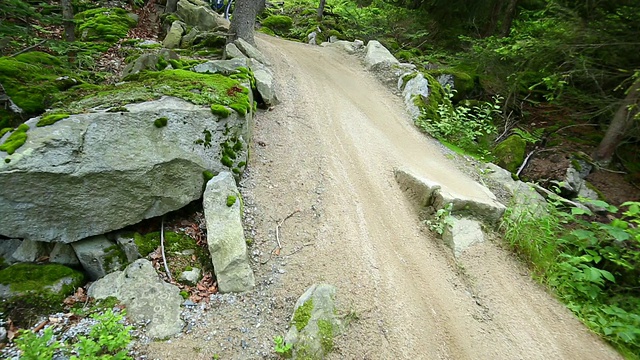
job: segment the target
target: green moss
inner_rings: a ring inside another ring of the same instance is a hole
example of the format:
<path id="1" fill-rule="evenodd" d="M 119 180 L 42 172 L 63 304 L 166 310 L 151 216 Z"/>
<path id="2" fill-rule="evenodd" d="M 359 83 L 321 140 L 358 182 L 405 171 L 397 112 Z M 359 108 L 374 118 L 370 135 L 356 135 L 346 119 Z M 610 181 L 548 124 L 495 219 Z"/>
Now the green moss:
<path id="1" fill-rule="evenodd" d="M 61 66 L 62 64 L 60 60 L 53 56 L 47 53 L 36 51 L 32 51 L 34 52 L 29 52 L 18 55 L 13 58 L 16 60 L 25 63 L 35 65 L 40 65 Z"/>
<path id="2" fill-rule="evenodd" d="M 203 172 L 203 177 L 205 181 L 206 182 L 207 182 L 213 178 L 215 176 L 214 173 L 208 170 L 204 171 Z"/>
<path id="3" fill-rule="evenodd" d="M 38 121 L 36 126 L 38 127 L 42 127 L 46 126 L 51 125 L 63 119 L 67 119 L 70 115 L 65 113 L 61 113 L 55 114 L 56 113 L 52 114 L 49 114 L 42 116 L 40 120 Z"/>
<path id="4" fill-rule="evenodd" d="M 309 299 L 296 309 L 292 322 L 292 325 L 296 326 L 298 332 L 302 331 L 307 325 L 311 317 L 311 313 L 313 309 L 313 300 Z"/>
<path id="5" fill-rule="evenodd" d="M 496 164 L 508 170 L 513 173 L 517 172 L 518 168 L 524 161 L 526 146 L 526 141 L 521 137 L 517 135 L 511 135 L 506 139 L 495 147 L 492 153 L 496 159 Z"/>
<path id="6" fill-rule="evenodd" d="M 262 25 L 272 30 L 279 35 L 287 35 L 292 27 L 293 25 L 293 21 L 290 17 L 283 15 L 271 15 L 262 21 Z"/>
<path id="7" fill-rule="evenodd" d="M 180 290 L 180 295 L 181 295 L 184 300 L 185 298 L 185 300 L 189 298 L 189 293 L 187 291 L 183 290 L 181 292 Z"/>
<path id="8" fill-rule="evenodd" d="M 440 121 L 440 116 L 438 112 L 440 104 L 443 104 L 451 110 L 449 111 L 453 111 L 453 106 L 443 87 L 429 74 L 424 73 L 424 76 L 430 86 L 430 91 L 429 95 L 426 99 L 419 95 L 414 98 L 414 104 L 421 109 L 422 115 L 415 120 L 415 124 L 422 130 L 426 132 L 428 123 Z"/>
<path id="9" fill-rule="evenodd" d="M 129 111 L 126 107 L 122 106 L 115 106 L 117 107 L 113 107 L 106 111 L 109 112 L 113 113 L 118 112 L 129 112 Z"/>
<path id="10" fill-rule="evenodd" d="M 321 345 L 325 355 L 332 351 L 334 345 L 333 338 L 334 336 L 332 323 L 326 320 L 322 319 L 317 321 L 317 324 L 319 331 Z"/>
<path id="11" fill-rule="evenodd" d="M 238 167 L 239 167 L 241 168 L 246 166 L 246 162 L 243 161 L 238 163 Z"/>
<path id="12" fill-rule="evenodd" d="M 407 74 L 402 77 L 402 87 L 406 86 L 407 82 L 408 82 L 413 79 L 418 75 L 418 72 L 412 72 L 414 73 Z"/>
<path id="13" fill-rule="evenodd" d="M 233 165 L 233 160 L 232 160 L 226 155 L 224 155 L 221 159 L 221 163 L 225 166 L 229 168 L 231 168 Z"/>
<path id="14" fill-rule="evenodd" d="M 128 263 L 126 255 L 122 249 L 116 245 L 114 245 L 104 250 L 106 254 L 105 259 L 104 257 L 104 262 L 107 272 L 115 271 L 118 270 L 122 270 Z"/>
<path id="15" fill-rule="evenodd" d="M 29 126 L 25 124 L 21 124 L 4 142 L 0 147 L 0 151 L 3 151 L 10 155 L 11 155 L 26 142 L 27 138 L 27 131 L 29 130 Z"/>
<path id="16" fill-rule="evenodd" d="M 249 107 L 247 103 L 232 103 L 234 104 L 230 104 L 229 107 L 236 111 L 239 115 L 244 116 L 247 114 L 248 110 Z"/>
<path id="17" fill-rule="evenodd" d="M 254 243 L 254 239 L 250 238 L 246 238 L 245 241 L 247 246 L 249 246 L 249 247 L 253 245 Z"/>
<path id="18" fill-rule="evenodd" d="M 168 118 L 166 117 L 159 117 L 161 118 L 157 118 L 154 122 L 154 126 L 157 128 L 161 128 L 167 126 L 168 120 Z"/>
<path id="19" fill-rule="evenodd" d="M 86 41 L 102 41 L 112 43 L 116 42 L 127 35 L 129 29 L 136 26 L 136 21 L 129 17 L 127 11 L 119 8 L 98 8 L 89 10 L 76 14 L 74 18 L 76 22 L 76 29 L 77 35 Z"/>
<path id="20" fill-rule="evenodd" d="M 7 133 L 13 130 L 13 128 L 9 127 L 5 128 L 4 128 L 0 130 L 0 138 L 6 134 Z"/>
<path id="21" fill-rule="evenodd" d="M 212 114 L 217 116 L 221 118 L 226 118 L 232 113 L 229 109 L 222 105 L 216 104 L 212 105 L 211 106 L 211 110 Z"/>
<path id="22" fill-rule="evenodd" d="M 236 196 L 233 195 L 229 195 L 226 200 L 226 203 L 227 207 L 230 207 L 234 205 L 236 201 Z"/>
<path id="23" fill-rule="evenodd" d="M 443 75 L 449 75 L 453 76 L 454 85 L 456 92 L 454 98 L 455 102 L 464 98 L 475 88 L 476 84 L 477 76 L 473 75 L 461 70 L 454 68 L 441 68 L 439 69 L 429 70 L 426 72 L 435 77 Z"/>
<path id="24" fill-rule="evenodd" d="M 185 234 L 170 232 L 164 232 L 165 242 L 165 252 L 180 252 L 186 250 L 197 250 L 198 248 L 196 241 Z M 144 257 L 157 249 L 160 245 L 160 232 L 152 232 L 144 235 L 137 233 L 134 234 L 134 241 L 140 254 Z"/>
<path id="25" fill-rule="evenodd" d="M 275 32 L 271 29 L 265 26 L 263 26 L 257 31 L 271 36 L 276 36 Z"/>
<path id="26" fill-rule="evenodd" d="M 59 67 L 46 64 L 35 63 L 36 58 L 30 60 L 34 61 L 34 64 L 20 61 L 15 58 L 0 57 L 0 82 L 4 87 L 7 94 L 17 106 L 19 106 L 26 114 L 31 115 L 42 113 L 50 104 L 51 97 L 60 92 L 56 79 L 60 76 L 68 74 L 65 70 Z"/>
<path id="27" fill-rule="evenodd" d="M 84 280 L 84 275 L 80 272 L 59 264 L 37 264 L 20 263 L 11 266 L 0 271 L 0 284 L 9 286 L 10 290 L 18 294 L 28 294 L 50 300 L 55 300 L 60 301 L 75 290 L 75 287 L 80 286 Z M 66 284 L 61 286 L 60 291 L 53 292 L 52 286 L 56 285 L 60 280 L 66 278 L 72 279 Z"/>

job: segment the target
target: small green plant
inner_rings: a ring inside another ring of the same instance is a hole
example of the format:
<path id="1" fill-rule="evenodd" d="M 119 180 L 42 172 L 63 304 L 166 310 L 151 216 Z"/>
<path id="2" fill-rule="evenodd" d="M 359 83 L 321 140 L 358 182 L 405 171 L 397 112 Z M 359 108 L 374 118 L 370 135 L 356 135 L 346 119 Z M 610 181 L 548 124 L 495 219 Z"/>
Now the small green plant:
<path id="1" fill-rule="evenodd" d="M 88 336 L 78 336 L 78 341 L 74 343 L 55 341 L 52 328 L 46 328 L 41 337 L 31 331 L 22 331 L 16 342 L 18 349 L 22 352 L 21 359 L 30 360 L 51 360 L 58 349 L 64 353 L 74 353 L 68 359 L 73 360 L 94 360 L 98 359 L 127 360 L 133 359 L 127 353 L 127 347 L 131 341 L 131 326 L 125 326 L 122 322 L 125 313 L 116 313 L 111 308 L 103 313 L 95 313 L 90 316 L 98 323 L 91 328 Z"/>
<path id="2" fill-rule="evenodd" d="M 425 223 L 431 231 L 435 232 L 440 235 L 442 235 L 448 225 L 452 225 L 453 219 L 451 216 L 451 212 L 453 208 L 453 204 L 449 203 L 443 208 L 437 210 L 433 218 L 425 221 Z"/>
<path id="3" fill-rule="evenodd" d="M 58 349 L 63 345 L 53 339 L 53 331 L 50 326 L 43 331 L 43 335 L 40 337 L 32 331 L 24 330 L 20 331 L 19 335 L 15 341 L 18 349 L 22 351 L 21 359 L 28 360 L 52 359 L 55 352 Z"/>
<path id="4" fill-rule="evenodd" d="M 284 339 L 282 336 L 278 336 L 274 337 L 274 350 L 280 357 L 285 358 L 290 358 L 292 354 L 292 345 L 290 344 L 285 344 Z"/>

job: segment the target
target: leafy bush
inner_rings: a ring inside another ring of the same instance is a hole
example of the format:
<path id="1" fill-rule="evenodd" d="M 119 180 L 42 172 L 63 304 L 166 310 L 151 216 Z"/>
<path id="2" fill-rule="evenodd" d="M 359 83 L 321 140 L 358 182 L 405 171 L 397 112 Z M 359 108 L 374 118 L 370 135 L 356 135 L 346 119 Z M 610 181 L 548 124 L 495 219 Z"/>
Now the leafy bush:
<path id="1" fill-rule="evenodd" d="M 505 239 L 509 245 L 530 262 L 537 276 L 555 291 L 560 299 L 590 328 L 618 347 L 625 354 L 632 358 L 634 354 L 640 354 L 640 231 L 640 202 L 628 202 L 621 205 L 624 211 L 600 201 L 588 201 L 605 210 L 609 217 L 597 217 L 591 211 L 581 208 L 573 208 L 568 212 L 552 207 L 548 215 L 536 217 L 521 211 L 514 217 L 512 208 L 505 216 L 502 227 L 505 231 Z"/>
<path id="2" fill-rule="evenodd" d="M 110 309 L 102 314 L 96 313 L 90 316 L 98 323 L 91 328 L 88 336 L 78 336 L 78 341 L 74 343 L 59 341 L 55 339 L 52 328 L 47 328 L 43 331 L 43 335 L 39 336 L 31 331 L 22 331 L 15 341 L 18 348 L 22 353 L 20 358 L 26 360 L 51 360 L 57 351 L 66 354 L 74 354 L 69 357 L 70 360 L 90 359 L 88 360 L 101 359 L 124 360 L 133 359 L 127 355 L 127 347 L 131 341 L 131 326 L 125 326 L 123 322 L 124 312 L 117 313 Z"/>
<path id="3" fill-rule="evenodd" d="M 481 138 L 494 135 L 497 128 L 493 125 L 494 119 L 500 116 L 502 98 L 494 95 L 493 102 L 484 102 L 478 105 L 471 107 L 461 105 L 453 107 L 450 100 L 454 95 L 454 91 L 445 91 L 448 98 L 441 102 L 437 103 L 436 117 L 428 113 L 435 104 L 427 104 L 421 109 L 423 114 L 416 121 L 417 126 L 434 137 L 440 139 L 450 142 L 459 146 L 460 148 L 471 151 L 477 151 L 481 148 L 479 145 Z M 430 97 L 434 96 L 432 91 Z"/>

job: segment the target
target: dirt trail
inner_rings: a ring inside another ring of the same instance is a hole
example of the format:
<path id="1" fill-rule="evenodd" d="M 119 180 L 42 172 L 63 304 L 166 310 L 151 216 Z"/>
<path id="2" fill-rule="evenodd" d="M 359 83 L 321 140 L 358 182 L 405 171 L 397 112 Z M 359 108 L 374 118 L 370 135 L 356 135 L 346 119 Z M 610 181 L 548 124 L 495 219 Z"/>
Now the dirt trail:
<path id="1" fill-rule="evenodd" d="M 308 219 L 317 229 L 313 248 L 300 252 L 295 262 L 301 265 L 285 282 L 298 282 L 305 286 L 317 280 L 338 285 L 340 296 L 364 317 L 363 324 L 354 324 L 356 334 L 340 339 L 338 358 L 513 359 L 591 359 L 618 358 L 617 354 L 591 334 L 563 307 L 532 282 L 510 257 L 491 243 L 471 249 L 461 262 L 465 268 L 457 266 L 447 250 L 421 226 L 413 209 L 394 181 L 392 170 L 396 167 L 406 167 L 445 186 L 457 193 L 473 197 L 486 197 L 480 187 L 450 164 L 435 144 L 415 129 L 406 116 L 401 101 L 365 72 L 358 59 L 331 48 L 321 48 L 262 36 L 257 43 L 274 63 L 283 104 L 258 119 L 263 124 L 255 135 L 269 145 L 262 155 L 268 162 L 268 172 L 261 173 L 282 191 L 255 191 L 256 203 L 273 203 L 275 216 L 282 218 L 288 209 L 307 208 L 305 201 L 316 197 L 311 187 L 316 184 L 322 189 L 322 209 L 318 217 Z M 283 234 L 293 239 L 296 228 Z M 295 226 L 302 231 L 305 219 Z"/>
<path id="2" fill-rule="evenodd" d="M 457 193 L 480 198 L 487 196 L 479 186 L 455 168 L 434 142 L 418 132 L 410 122 L 399 99 L 364 70 L 358 58 L 332 48 L 322 48 L 259 35 L 257 44 L 273 63 L 281 104 L 257 116 L 249 179 L 245 182 L 255 235 L 252 253 L 261 255 L 254 261 L 259 288 L 236 301 L 236 307 L 219 305 L 209 312 L 207 325 L 173 344 L 151 344 L 148 358 L 179 359 L 211 358 L 211 353 L 221 354 L 221 359 L 266 358 L 274 335 L 283 334 L 295 299 L 312 283 L 325 282 L 337 286 L 340 309 L 354 312 L 359 319 L 351 323 L 347 333 L 337 338 L 332 359 L 618 359 L 619 355 L 590 332 L 572 314 L 532 281 L 526 271 L 506 252 L 490 241 L 472 248 L 456 263 L 448 250 L 423 227 L 413 207 L 394 181 L 393 168 L 402 166 L 444 185 Z M 279 235 L 284 247 L 280 256 L 268 260 L 275 242 L 274 224 L 297 209 L 301 210 L 284 223 Z M 244 337 L 249 331 L 247 346 L 240 347 L 232 336 Z"/>

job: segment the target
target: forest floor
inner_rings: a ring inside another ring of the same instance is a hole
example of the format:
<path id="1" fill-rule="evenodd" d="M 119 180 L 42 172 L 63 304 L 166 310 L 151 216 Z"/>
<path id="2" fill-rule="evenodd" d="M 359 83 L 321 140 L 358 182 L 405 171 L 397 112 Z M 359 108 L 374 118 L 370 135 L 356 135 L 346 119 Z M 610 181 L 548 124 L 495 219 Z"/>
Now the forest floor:
<path id="1" fill-rule="evenodd" d="M 474 246 L 456 260 L 451 253 L 419 220 L 416 211 L 394 180 L 393 169 L 402 166 L 467 196 L 486 196 L 435 141 L 418 132 L 406 114 L 401 100 L 365 71 L 358 58 L 332 48 L 323 48 L 259 35 L 258 46 L 273 61 L 281 104 L 256 116 L 252 154 L 247 178 L 241 183 L 247 206 L 246 219 L 254 243 L 251 248 L 257 285 L 254 291 L 240 295 L 215 295 L 206 312 L 199 313 L 184 336 L 164 342 L 154 342 L 141 349 L 148 359 L 239 359 L 278 358 L 272 350 L 274 335 L 284 335 L 296 298 L 315 282 L 336 285 L 339 312 L 351 321 L 345 333 L 337 338 L 330 359 L 618 359 L 617 352 L 588 330 L 573 314 L 530 278 L 528 270 L 495 240 Z M 283 249 L 275 255 L 277 223 Z"/>

